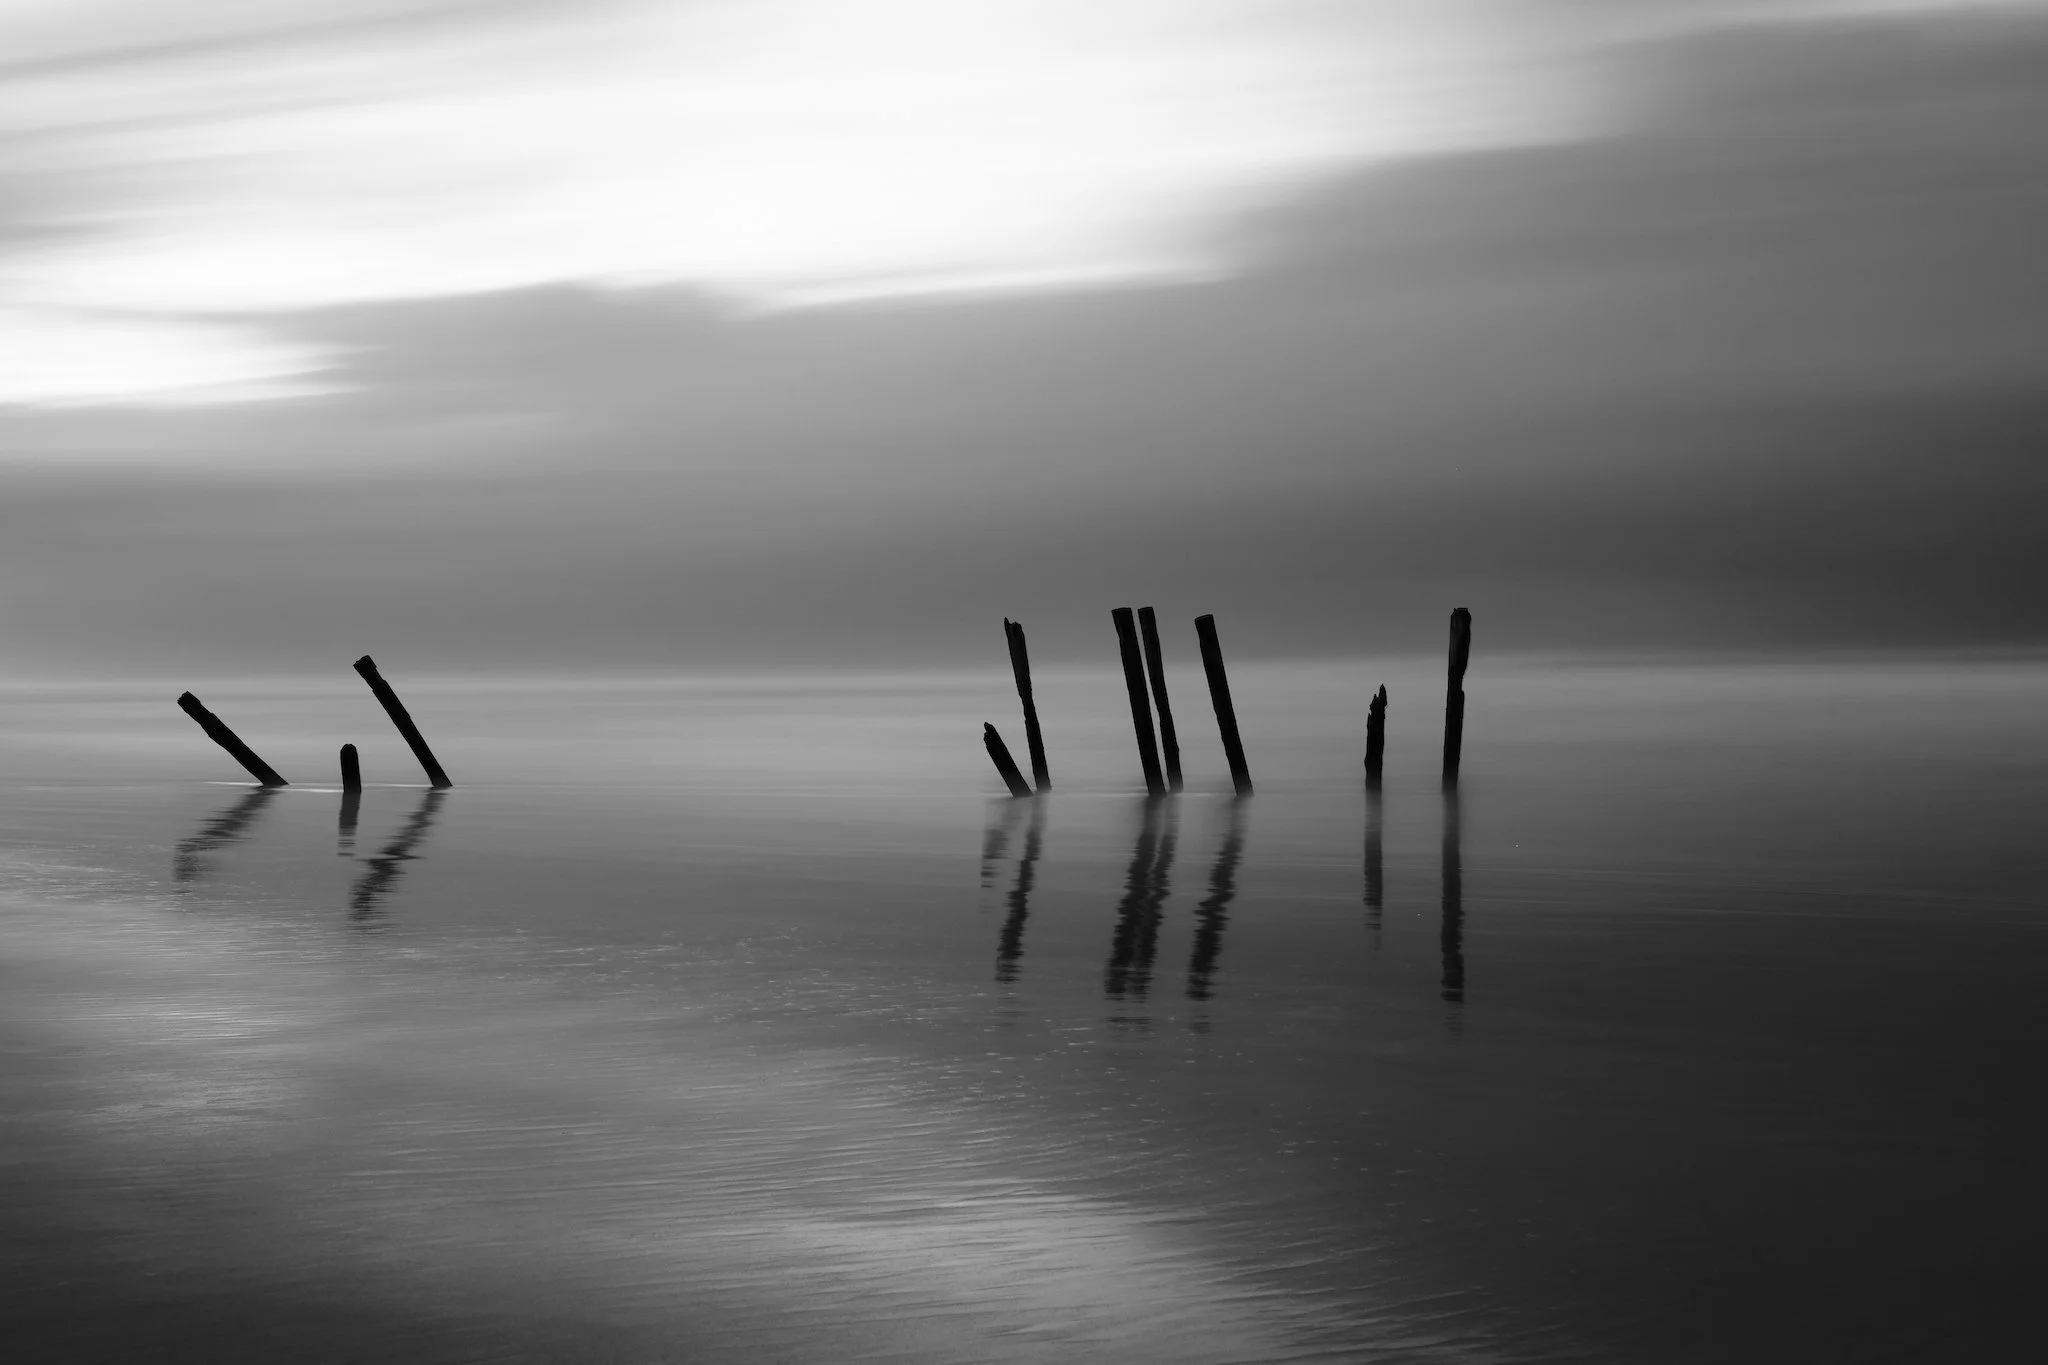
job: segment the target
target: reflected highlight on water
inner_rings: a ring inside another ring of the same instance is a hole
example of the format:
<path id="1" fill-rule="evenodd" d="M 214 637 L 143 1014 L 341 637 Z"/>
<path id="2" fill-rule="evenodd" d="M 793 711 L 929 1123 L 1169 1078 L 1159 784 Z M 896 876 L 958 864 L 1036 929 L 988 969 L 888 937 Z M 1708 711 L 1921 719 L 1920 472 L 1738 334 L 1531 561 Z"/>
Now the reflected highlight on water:
<path id="1" fill-rule="evenodd" d="M 1229 821 L 1212 868 L 1207 896 L 1197 905 L 1195 933 L 1189 960 L 1187 997 L 1198 1002 L 1210 999 L 1230 903 L 1236 895 L 1236 871 L 1243 852 L 1248 798 L 1233 798 L 1230 807 Z"/>
<path id="2" fill-rule="evenodd" d="M 1018 864 L 1013 885 L 1006 899 L 1006 914 L 999 935 L 995 978 L 1000 983 L 1013 983 L 1017 978 L 1019 961 L 1022 955 L 1024 930 L 1029 914 L 1029 902 L 1036 865 L 1042 851 L 1045 797 L 1041 795 L 1031 800 L 1032 807 L 1023 851 Z M 1007 803 L 1005 819 L 1010 819 L 1009 812 L 1022 803 Z"/>
<path id="3" fill-rule="evenodd" d="M 1178 805 L 1169 797 L 1148 797 L 1143 803 L 1141 819 L 1125 881 L 1104 976 L 1105 994 L 1113 1000 L 1143 1000 L 1148 991 L 1164 904 L 1170 893 L 1170 873 L 1177 837 Z"/>
<path id="4" fill-rule="evenodd" d="M 347 899 L 352 918 L 359 926 L 367 927 L 375 921 L 384 903 L 392 893 L 406 863 L 419 856 L 416 850 L 423 844 L 448 793 L 443 789 L 431 789 L 424 792 L 404 824 L 377 854 L 365 860 L 367 868 L 352 885 Z"/>
<path id="5" fill-rule="evenodd" d="M 205 875 L 209 865 L 203 855 L 246 838 L 249 830 L 258 817 L 277 796 L 280 789 L 272 787 L 258 787 L 245 793 L 209 820 L 197 831 L 177 844 L 173 860 L 173 878 L 180 883 L 193 881 Z"/>

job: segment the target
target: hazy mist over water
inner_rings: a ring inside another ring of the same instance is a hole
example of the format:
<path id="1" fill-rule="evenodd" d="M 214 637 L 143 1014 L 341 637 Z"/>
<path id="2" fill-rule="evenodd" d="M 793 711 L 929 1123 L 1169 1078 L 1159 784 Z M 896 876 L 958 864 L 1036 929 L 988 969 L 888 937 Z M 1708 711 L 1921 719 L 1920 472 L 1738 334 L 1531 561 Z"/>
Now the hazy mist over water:
<path id="1" fill-rule="evenodd" d="M 2048 779 L 2048 6 L 2033 0 L 982 0 L 6 1 L 0 16 L 0 1355 L 25 1361 L 926 1360 L 1687 1362 L 2026 1358 L 2041 1219 Z M 1145 799 L 1110 609 L 1156 607 L 1188 789 Z M 1025 756 L 1002 622 L 1027 629 L 1053 789 L 1009 800 L 980 741 L 990 722 Z M 1257 795 L 1233 798 L 1191 625 L 1215 614 Z M 1445 619 L 1473 614 L 1461 780 L 1444 784 Z M 454 777 L 438 791 L 349 668 L 370 653 Z M 175 703 L 188 688 L 291 783 L 257 790 Z M 1364 784 L 1366 705 L 1389 691 L 1385 783 Z M 339 790 L 341 745 L 359 747 L 366 789 Z"/>
<path id="2" fill-rule="evenodd" d="M 25 152 L 0 198 L 13 395 L 0 393 L 0 619 L 14 668 L 39 674 L 321 670 L 366 648 L 421 673 L 968 664 L 1003 614 L 1030 622 L 1050 659 L 1099 661 L 1108 607 L 1151 600 L 1171 619 L 1219 612 L 1239 653 L 1277 657 L 1433 650 L 1449 607 L 1470 605 L 1491 648 L 1860 649 L 2040 645 L 2044 418 L 2047 24 L 2038 4 L 1383 5 L 1040 8 L 875 1 L 808 28 L 803 7 L 380 6 L 335 29 L 151 9 L 165 45 L 108 46 L 103 27 L 30 6 L 12 134 Z M 116 91 L 157 133 L 91 113 Z M 540 123 L 583 159 L 517 138 Z"/>

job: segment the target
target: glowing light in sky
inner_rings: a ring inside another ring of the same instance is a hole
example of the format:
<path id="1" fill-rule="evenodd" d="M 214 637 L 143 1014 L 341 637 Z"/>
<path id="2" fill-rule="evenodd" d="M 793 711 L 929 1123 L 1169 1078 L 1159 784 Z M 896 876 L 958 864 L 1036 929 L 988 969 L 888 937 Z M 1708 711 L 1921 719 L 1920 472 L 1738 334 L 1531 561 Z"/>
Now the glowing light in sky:
<path id="1" fill-rule="evenodd" d="M 554 283 L 689 283 L 750 308 L 905 295 L 1211 278 L 1232 268 L 1218 228 L 1244 209 L 1312 178 L 1376 159 L 1573 135 L 1590 116 L 1587 101 L 1543 54 L 1555 33 L 1513 0 L 740 0 L 727 3 L 584 0 L 481 5 L 448 0 L 253 0 L 236 6 L 154 0 L 0 0 L 1 136 L 10 150 L 0 203 L 0 338 L 39 361 L 18 366 L 0 400 L 78 399 L 299 373 L 309 355 L 266 338 L 245 315 Z"/>

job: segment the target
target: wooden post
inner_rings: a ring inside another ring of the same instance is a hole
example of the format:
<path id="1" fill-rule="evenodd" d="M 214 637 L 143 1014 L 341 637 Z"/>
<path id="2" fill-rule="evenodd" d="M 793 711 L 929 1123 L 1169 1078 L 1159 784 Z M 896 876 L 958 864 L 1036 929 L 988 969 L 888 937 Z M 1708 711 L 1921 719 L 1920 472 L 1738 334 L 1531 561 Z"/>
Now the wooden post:
<path id="1" fill-rule="evenodd" d="M 346 744 L 341 747 L 339 756 L 343 791 L 359 791 L 363 789 L 357 748 L 352 744 Z"/>
<path id="2" fill-rule="evenodd" d="M 1017 687 L 1024 712 L 1027 743 L 1034 781 L 1039 792 L 1049 791 L 1050 786 L 1049 771 L 1038 714 L 1035 706 L 1026 641 L 1022 624 L 1005 618 L 1005 632 Z"/>
<path id="3" fill-rule="evenodd" d="M 1158 719 L 1159 739 L 1169 791 L 1180 792 L 1184 787 L 1176 733 L 1169 703 L 1163 667 L 1163 659 L 1154 610 L 1148 606 L 1139 609 L 1137 615 L 1141 633 L 1150 688 Z"/>
<path id="4" fill-rule="evenodd" d="M 1388 696 L 1385 686 L 1381 685 L 1369 705 L 1367 739 L 1367 748 L 1364 763 L 1368 786 L 1376 789 L 1380 784 L 1383 769 L 1385 716 L 1388 706 Z"/>
<path id="5" fill-rule="evenodd" d="M 1203 663 L 1222 741 L 1237 796 L 1251 796 L 1253 792 L 1216 631 L 1214 615 L 1204 615 L 1195 620 Z"/>
<path id="6" fill-rule="evenodd" d="M 1462 686 L 1469 658 L 1471 635 L 1471 613 L 1462 606 L 1451 613 L 1442 781 L 1445 789 L 1454 788 L 1457 783 L 1461 756 L 1465 698 Z"/>
<path id="7" fill-rule="evenodd" d="M 365 680 L 421 764 L 434 788 L 450 788 L 452 783 L 434 755 L 395 692 L 380 674 L 371 656 L 366 655 L 355 662 L 354 668 Z"/>
<path id="8" fill-rule="evenodd" d="M 1012 797 L 1022 797 L 1031 795 L 1031 787 L 1027 784 L 1005 744 L 993 725 L 985 723 L 984 732 L 985 747 L 996 767 L 1008 786 Z"/>
<path id="9" fill-rule="evenodd" d="M 229 728 L 188 690 L 177 698 L 177 705 L 199 724 L 206 734 L 230 754 L 265 787 L 280 787 L 288 785 L 287 781 L 257 755 Z"/>
<path id="10" fill-rule="evenodd" d="M 1154 735 L 1146 681 L 1133 614 L 1131 608 L 1117 608 L 1112 611 L 1113 622 L 1118 636 L 1121 658 L 1140 757 L 1148 794 L 1155 797 L 1165 794 Z"/>

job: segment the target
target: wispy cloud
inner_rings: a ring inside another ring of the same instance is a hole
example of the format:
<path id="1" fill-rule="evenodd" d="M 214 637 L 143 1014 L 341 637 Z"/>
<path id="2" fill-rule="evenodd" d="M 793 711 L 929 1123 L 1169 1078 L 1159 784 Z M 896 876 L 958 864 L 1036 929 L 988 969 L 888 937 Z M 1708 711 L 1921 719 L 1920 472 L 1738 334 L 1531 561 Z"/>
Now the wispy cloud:
<path id="1" fill-rule="evenodd" d="M 1648 0 L 1623 7 L 1578 0 L 554 0 L 261 0 L 229 6 L 151 0 L 0 0 L 0 334 L 11 354 L 0 402 L 101 402 L 185 392 L 195 401 L 281 392 L 327 362 L 266 319 L 286 311 L 572 283 L 619 287 L 685 284 L 744 312 L 911 295 L 1007 293 L 1221 279 L 1245 267 L 1232 226 L 1282 198 L 1379 160 L 1595 137 L 1619 116 L 1595 51 L 1680 30 L 1818 19 L 1902 5 L 1899 0 Z"/>
<path id="2" fill-rule="evenodd" d="M 1131 0 L 752 0 L 748 3 L 244 8 L 96 3 L 0 10 L 0 46 L 15 54 L 3 124 L 21 197 L 61 202 L 63 215 L 8 251 L 0 286 L 14 328 L 107 326 L 94 312 L 218 315 L 494 290 L 560 281 L 691 284 L 753 307 L 882 295 L 1212 275 L 1222 267 L 1216 224 L 1304 180 L 1372 158 L 1564 135 L 1579 116 L 1564 86 L 1515 58 L 1514 33 L 1489 6 L 1256 4 L 1233 0 L 1165 6 Z M 112 374 L 50 387 L 54 396 L 120 388 Z M 242 353 L 240 369 L 276 368 L 258 343 Z M 225 356 L 219 328 L 193 343 Z"/>

